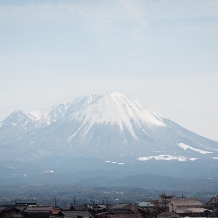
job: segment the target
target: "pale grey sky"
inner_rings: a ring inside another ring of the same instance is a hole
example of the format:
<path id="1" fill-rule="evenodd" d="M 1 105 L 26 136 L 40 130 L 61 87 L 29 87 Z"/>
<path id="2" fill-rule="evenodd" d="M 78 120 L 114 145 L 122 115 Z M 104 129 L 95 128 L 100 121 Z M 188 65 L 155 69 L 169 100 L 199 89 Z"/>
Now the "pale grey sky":
<path id="1" fill-rule="evenodd" d="M 205 137 L 218 141 L 218 23 L 218 0 L 212 0 L 112 0 L 83 0 L 61 1 L 34 0 L 7 1 L 1 0 L 0 6 L 0 120 L 4 119 L 12 112 L 16 110 L 30 111 L 40 108 L 46 108 L 59 103 L 72 101 L 77 97 L 89 94 L 103 94 L 107 92 L 116 91 L 124 93 L 140 101 L 146 106 L 188 129 Z"/>

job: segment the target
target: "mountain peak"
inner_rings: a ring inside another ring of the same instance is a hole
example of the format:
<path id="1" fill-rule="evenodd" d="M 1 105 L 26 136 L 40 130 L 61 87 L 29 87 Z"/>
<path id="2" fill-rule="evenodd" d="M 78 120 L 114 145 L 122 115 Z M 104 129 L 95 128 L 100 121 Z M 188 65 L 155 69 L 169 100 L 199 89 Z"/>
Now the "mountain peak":
<path id="1" fill-rule="evenodd" d="M 116 91 L 112 92 L 108 92 L 107 94 L 114 97 L 126 97 L 126 95 L 122 93 L 118 92 L 114 92 Z"/>
<path id="2" fill-rule="evenodd" d="M 84 132 L 87 133 L 93 126 L 98 125 L 114 125 L 118 127 L 122 135 L 124 131 L 128 132 L 136 139 L 138 138 L 136 133 L 134 129 L 136 128 L 143 129 L 145 126 L 151 128 L 154 126 L 165 126 L 164 122 L 163 122 L 161 117 L 149 109 L 145 107 L 138 102 L 130 99 L 123 94 L 118 92 L 111 92 L 97 98 L 97 101 L 95 101 L 78 111 L 71 116 L 71 120 L 80 123 L 79 129 L 85 129 Z M 74 132 L 70 138 L 75 137 L 77 133 Z"/>

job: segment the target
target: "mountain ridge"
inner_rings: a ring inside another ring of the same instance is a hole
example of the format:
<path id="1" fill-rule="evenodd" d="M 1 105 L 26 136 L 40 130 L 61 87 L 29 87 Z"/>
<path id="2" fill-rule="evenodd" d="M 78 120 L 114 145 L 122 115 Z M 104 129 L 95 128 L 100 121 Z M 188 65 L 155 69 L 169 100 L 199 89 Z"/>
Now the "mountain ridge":
<path id="1" fill-rule="evenodd" d="M 78 156 L 82 155 L 96 157 L 101 156 L 106 159 L 112 156 L 118 159 L 134 159 L 135 161 L 162 160 L 195 161 L 200 158 L 204 159 L 207 158 L 213 159 L 218 157 L 218 142 L 207 139 L 192 132 L 184 128 L 144 106 L 136 100 L 133 100 L 122 93 L 114 92 L 103 95 L 90 95 L 76 99 L 70 103 L 60 104 L 44 110 L 37 110 L 27 113 L 20 111 L 13 112 L 1 122 L 0 129 L 0 146 L 19 148 L 19 151 L 25 155 L 27 150 L 30 156 L 39 158 L 50 155 L 65 156 Z"/>

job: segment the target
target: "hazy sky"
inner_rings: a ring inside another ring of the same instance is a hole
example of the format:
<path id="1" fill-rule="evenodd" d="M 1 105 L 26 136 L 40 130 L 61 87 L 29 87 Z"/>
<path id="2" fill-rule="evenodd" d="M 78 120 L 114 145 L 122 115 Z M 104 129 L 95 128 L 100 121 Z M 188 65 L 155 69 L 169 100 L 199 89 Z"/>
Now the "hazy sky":
<path id="1" fill-rule="evenodd" d="M 89 94 L 103 94 L 107 92 L 116 91 L 124 93 L 140 101 L 154 111 L 192 131 L 208 138 L 218 141 L 218 0 L 96 0 L 71 0 L 67 1 L 55 0 L 13 0 L 0 0 L 0 120 L 4 119 L 12 112 L 19 109 L 27 112 L 36 109 L 49 107 L 60 103 L 73 101 L 75 98 Z"/>

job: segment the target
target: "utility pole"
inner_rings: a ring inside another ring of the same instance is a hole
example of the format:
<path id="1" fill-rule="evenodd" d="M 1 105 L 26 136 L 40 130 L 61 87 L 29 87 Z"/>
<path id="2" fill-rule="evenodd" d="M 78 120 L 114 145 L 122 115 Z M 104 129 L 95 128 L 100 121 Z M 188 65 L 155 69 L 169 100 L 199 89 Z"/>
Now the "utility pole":
<path id="1" fill-rule="evenodd" d="M 55 195 L 54 202 L 54 206 L 57 207 L 57 200 Z"/>
<path id="2" fill-rule="evenodd" d="M 218 216 L 218 196 L 217 194 L 216 203 L 217 203 L 216 208 L 217 208 L 216 213 L 217 218 Z"/>
<path id="3" fill-rule="evenodd" d="M 76 199 L 74 195 L 73 201 L 73 205 L 76 205 Z"/>
<path id="4" fill-rule="evenodd" d="M 110 197 L 105 197 L 106 201 L 107 206 L 108 204 L 108 198 Z"/>
<path id="5" fill-rule="evenodd" d="M 94 199 L 93 201 L 94 197 L 91 197 L 91 203 L 90 201 L 91 205 L 94 205 Z"/>

